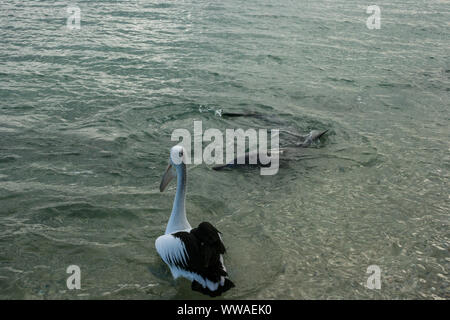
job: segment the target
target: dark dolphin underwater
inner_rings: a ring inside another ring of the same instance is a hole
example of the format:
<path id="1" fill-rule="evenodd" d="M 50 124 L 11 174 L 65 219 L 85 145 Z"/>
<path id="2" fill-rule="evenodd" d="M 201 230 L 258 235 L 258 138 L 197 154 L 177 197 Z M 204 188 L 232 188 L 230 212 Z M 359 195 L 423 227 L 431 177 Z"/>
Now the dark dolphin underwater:
<path id="1" fill-rule="evenodd" d="M 321 137 L 323 137 L 329 130 L 311 130 L 306 136 L 281 129 L 283 133 L 285 133 L 296 138 L 295 142 L 291 143 L 292 146 L 287 145 L 276 150 L 270 149 L 267 151 L 267 155 L 270 155 L 276 151 L 281 159 L 289 159 L 288 154 L 291 155 L 301 152 L 301 148 L 308 148 L 314 143 L 319 142 Z M 254 166 L 271 166 L 270 159 L 266 162 L 262 161 L 260 155 L 259 151 L 247 151 L 243 156 L 237 157 L 230 162 L 223 165 L 217 165 L 212 168 L 215 170 L 221 170 L 225 168 L 234 168 Z M 263 118 L 264 116 L 255 112 L 237 113 L 239 112 L 222 112 L 219 114 L 223 117 L 252 117 Z M 267 120 L 273 116 L 266 116 Z M 281 144 L 284 145 L 283 141 Z"/>

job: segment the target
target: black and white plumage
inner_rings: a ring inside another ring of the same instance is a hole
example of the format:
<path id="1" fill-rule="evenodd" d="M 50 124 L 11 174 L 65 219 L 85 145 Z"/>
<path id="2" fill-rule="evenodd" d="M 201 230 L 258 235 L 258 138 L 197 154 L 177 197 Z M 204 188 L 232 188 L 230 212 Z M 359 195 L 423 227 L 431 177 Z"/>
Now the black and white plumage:
<path id="1" fill-rule="evenodd" d="M 184 162 L 184 149 L 180 146 L 176 146 L 171 149 L 169 163 L 160 185 L 160 191 L 163 191 L 173 177 L 177 176 L 177 189 L 171 215 L 164 235 L 157 238 L 155 244 L 156 249 L 162 259 L 169 267 L 174 278 L 183 277 L 192 281 L 192 289 L 213 297 L 220 295 L 235 286 L 227 277 L 227 273 L 223 261 L 223 255 L 226 251 L 219 231 L 208 222 L 201 222 L 197 228 L 192 228 L 187 220 L 185 208 L 186 182 L 186 166 Z"/>

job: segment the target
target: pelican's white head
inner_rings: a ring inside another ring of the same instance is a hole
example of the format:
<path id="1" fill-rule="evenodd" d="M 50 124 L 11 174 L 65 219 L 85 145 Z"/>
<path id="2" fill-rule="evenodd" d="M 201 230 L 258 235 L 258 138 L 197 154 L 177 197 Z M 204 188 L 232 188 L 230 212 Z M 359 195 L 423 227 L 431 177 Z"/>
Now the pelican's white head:
<path id="1" fill-rule="evenodd" d="M 163 192 L 169 183 L 173 178 L 177 176 L 177 168 L 182 166 L 183 164 L 184 166 L 185 156 L 185 151 L 183 147 L 178 145 L 175 146 L 170 149 L 169 164 L 162 178 L 160 186 L 160 192 Z"/>
<path id="2" fill-rule="evenodd" d="M 170 149 L 170 158 L 169 160 L 171 164 L 175 166 L 179 165 L 184 162 L 185 158 L 185 151 L 183 147 L 178 145 L 175 146 Z"/>

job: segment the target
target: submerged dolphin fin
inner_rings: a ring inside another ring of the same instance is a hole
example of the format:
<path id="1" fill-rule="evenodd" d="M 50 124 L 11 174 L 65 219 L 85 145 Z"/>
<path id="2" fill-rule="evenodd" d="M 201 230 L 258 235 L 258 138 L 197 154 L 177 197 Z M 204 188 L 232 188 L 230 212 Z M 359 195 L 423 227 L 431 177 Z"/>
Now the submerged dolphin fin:
<path id="1" fill-rule="evenodd" d="M 306 136 L 304 141 L 295 145 L 298 147 L 300 147 L 304 148 L 309 147 L 312 143 L 316 141 L 326 133 L 328 132 L 328 128 L 327 130 L 319 131 L 321 130 L 313 130 Z"/>

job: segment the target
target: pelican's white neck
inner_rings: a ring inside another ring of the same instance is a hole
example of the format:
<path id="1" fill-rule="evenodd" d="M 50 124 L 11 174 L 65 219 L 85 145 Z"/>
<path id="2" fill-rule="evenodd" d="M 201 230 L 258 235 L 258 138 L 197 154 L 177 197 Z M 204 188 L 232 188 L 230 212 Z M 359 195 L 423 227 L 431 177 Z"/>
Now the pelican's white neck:
<path id="1" fill-rule="evenodd" d="M 178 231 L 186 230 L 187 229 L 192 229 L 186 217 L 185 203 L 186 193 L 186 164 L 182 163 L 176 166 L 177 176 L 177 184 L 176 193 L 171 214 L 165 233 L 165 234 L 169 234 Z"/>

